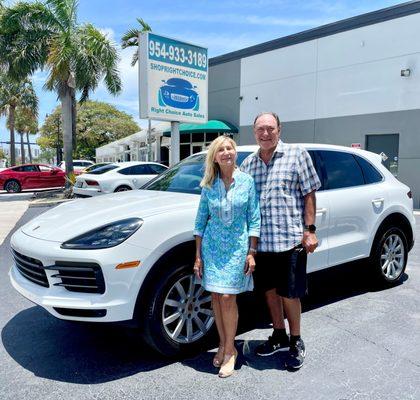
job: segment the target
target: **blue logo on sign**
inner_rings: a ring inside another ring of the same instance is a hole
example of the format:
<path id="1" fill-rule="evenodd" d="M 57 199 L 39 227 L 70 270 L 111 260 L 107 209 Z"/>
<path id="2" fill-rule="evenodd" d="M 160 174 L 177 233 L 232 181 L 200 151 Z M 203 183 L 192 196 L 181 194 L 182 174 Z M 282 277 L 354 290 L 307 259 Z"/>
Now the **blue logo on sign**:
<path id="1" fill-rule="evenodd" d="M 199 96 L 197 92 L 192 89 L 196 89 L 196 86 L 194 86 L 188 81 L 183 79 L 177 78 L 171 78 L 166 81 L 163 80 L 164 84 L 160 87 L 158 95 L 159 106 L 170 106 L 175 108 L 186 109 L 191 109 L 195 111 L 199 110 Z"/>

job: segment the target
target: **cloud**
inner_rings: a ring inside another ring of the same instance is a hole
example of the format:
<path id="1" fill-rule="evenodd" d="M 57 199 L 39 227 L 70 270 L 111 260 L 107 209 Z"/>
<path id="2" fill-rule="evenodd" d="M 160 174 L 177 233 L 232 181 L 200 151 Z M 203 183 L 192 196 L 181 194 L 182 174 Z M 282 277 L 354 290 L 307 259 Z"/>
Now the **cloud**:
<path id="1" fill-rule="evenodd" d="M 115 32 L 112 28 L 106 27 L 108 28 L 98 28 L 99 31 L 110 40 L 113 42 L 115 42 Z"/>

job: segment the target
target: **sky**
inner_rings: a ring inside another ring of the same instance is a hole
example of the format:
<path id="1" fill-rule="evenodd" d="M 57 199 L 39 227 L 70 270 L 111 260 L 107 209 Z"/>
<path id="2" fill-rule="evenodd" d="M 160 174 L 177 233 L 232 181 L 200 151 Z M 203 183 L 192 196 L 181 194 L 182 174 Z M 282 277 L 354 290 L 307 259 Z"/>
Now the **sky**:
<path id="1" fill-rule="evenodd" d="M 90 98 L 111 103 L 119 109 L 128 113 L 143 127 L 147 125 L 145 121 L 139 119 L 138 102 L 138 68 L 130 65 L 133 49 L 121 50 L 119 45 L 121 36 L 129 29 L 138 26 L 137 17 L 144 19 L 155 33 L 194 43 L 208 48 L 209 57 L 213 57 L 319 26 L 401 3 L 401 1 L 383 0 L 224 0 L 198 0 L 192 1 L 170 0 L 79 0 L 78 19 L 80 23 L 92 23 L 109 37 L 118 46 L 120 53 L 119 68 L 123 85 L 122 93 L 117 97 L 108 94 L 104 86 L 100 85 Z M 39 121 L 41 125 L 47 113 L 51 113 L 58 104 L 56 93 L 43 90 L 47 71 L 37 71 L 32 78 L 39 98 Z M 8 140 L 4 117 L 0 122 L 0 141 Z M 10 0 L 9 5 L 15 2 Z"/>

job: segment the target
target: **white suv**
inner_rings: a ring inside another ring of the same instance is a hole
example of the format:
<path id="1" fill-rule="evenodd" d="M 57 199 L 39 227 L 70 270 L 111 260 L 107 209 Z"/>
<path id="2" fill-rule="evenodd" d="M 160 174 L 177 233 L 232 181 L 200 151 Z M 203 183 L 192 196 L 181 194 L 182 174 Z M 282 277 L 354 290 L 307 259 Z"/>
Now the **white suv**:
<path id="1" fill-rule="evenodd" d="M 73 170 L 75 175 L 79 175 L 84 169 L 93 165 L 95 164 L 91 161 L 87 160 L 73 160 Z M 58 166 L 58 168 L 63 169 L 61 170 L 65 171 L 66 165 L 65 161 L 61 161 Z"/>
<path id="2" fill-rule="evenodd" d="M 17 291 L 60 319 L 101 322 L 135 320 L 140 324 L 147 342 L 163 354 L 173 355 L 202 345 L 214 323 L 209 296 L 194 280 L 192 273 L 194 254 L 193 228 L 200 191 L 199 184 L 203 173 L 205 154 L 201 153 L 190 157 L 168 170 L 146 185 L 143 190 L 111 194 L 63 204 L 37 217 L 15 232 L 10 241 L 15 262 L 10 271 L 11 282 Z M 317 233 L 320 244 L 315 253 L 308 257 L 309 272 L 364 258 L 370 261 L 365 265 L 384 283 L 391 284 L 399 281 L 405 269 L 408 253 L 414 244 L 414 226 L 413 207 L 410 189 L 399 181 L 382 165 L 380 156 L 369 152 L 338 146 L 310 144 L 304 145 L 312 157 L 323 186 L 317 193 Z M 238 163 L 255 150 L 256 146 L 239 146 L 238 151 Z"/>

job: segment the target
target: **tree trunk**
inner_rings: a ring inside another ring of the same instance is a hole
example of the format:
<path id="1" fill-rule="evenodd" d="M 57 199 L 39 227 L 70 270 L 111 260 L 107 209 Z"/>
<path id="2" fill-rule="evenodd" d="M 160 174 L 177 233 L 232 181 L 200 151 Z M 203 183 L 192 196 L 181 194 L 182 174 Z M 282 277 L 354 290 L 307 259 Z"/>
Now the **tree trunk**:
<path id="1" fill-rule="evenodd" d="M 20 133 L 20 142 L 21 158 L 21 164 L 25 164 L 25 152 L 24 148 L 23 133 Z"/>
<path id="2" fill-rule="evenodd" d="M 70 88 L 71 93 L 72 109 L 72 140 L 73 148 L 75 151 L 77 146 L 76 137 L 76 124 L 77 114 L 76 103 L 75 90 L 72 88 Z"/>
<path id="3" fill-rule="evenodd" d="M 16 165 L 15 146 L 15 134 L 14 130 L 15 120 L 15 107 L 17 106 L 11 105 L 10 104 L 9 111 L 9 115 L 10 135 L 10 154 L 11 166 L 15 166 Z"/>
<path id="4" fill-rule="evenodd" d="M 29 160 L 31 164 L 33 161 L 32 156 L 30 143 L 29 134 L 30 133 L 26 132 L 27 142 L 28 150 Z"/>
<path id="5" fill-rule="evenodd" d="M 66 84 L 65 87 L 61 90 L 59 95 L 62 107 L 61 106 L 61 110 L 63 133 L 64 156 L 65 166 L 65 170 L 67 178 L 70 178 L 73 173 L 73 157 L 72 124 L 72 100 L 71 96 L 70 89 Z M 66 188 L 70 188 L 71 184 L 67 179 L 66 182 Z"/>

